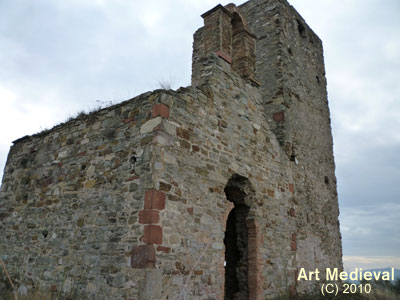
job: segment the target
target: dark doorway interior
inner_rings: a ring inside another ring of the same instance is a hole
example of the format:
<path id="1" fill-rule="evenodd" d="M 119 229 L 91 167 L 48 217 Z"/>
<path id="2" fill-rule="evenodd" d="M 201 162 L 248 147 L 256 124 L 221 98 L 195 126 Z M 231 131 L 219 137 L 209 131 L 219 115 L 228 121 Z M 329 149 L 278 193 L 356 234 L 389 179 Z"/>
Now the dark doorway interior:
<path id="1" fill-rule="evenodd" d="M 234 207 L 230 213 L 227 220 L 224 242 L 225 246 L 225 300 L 246 300 L 249 298 L 248 277 L 248 231 L 246 223 L 246 219 L 250 208 L 244 203 L 245 192 L 241 188 L 240 182 L 235 182 L 233 177 L 228 183 L 225 189 L 225 192 L 228 200 L 234 203 Z"/>

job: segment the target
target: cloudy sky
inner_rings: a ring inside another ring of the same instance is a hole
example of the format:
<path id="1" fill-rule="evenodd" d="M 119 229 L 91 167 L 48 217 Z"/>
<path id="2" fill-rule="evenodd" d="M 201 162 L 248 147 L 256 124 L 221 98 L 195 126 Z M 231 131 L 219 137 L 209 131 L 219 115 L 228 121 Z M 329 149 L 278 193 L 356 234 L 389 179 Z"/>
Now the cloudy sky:
<path id="1" fill-rule="evenodd" d="M 89 110 L 101 105 L 118 102 L 160 87 L 160 82 L 170 82 L 173 88 L 190 85 L 192 34 L 202 23 L 201 14 L 218 4 L 219 0 L 155 0 L 139 1 L 117 0 L 0 0 L 0 169 L 3 170 L 9 148 L 14 139 L 49 128 L 82 110 Z M 332 117 L 341 216 L 340 216 L 345 267 L 349 269 L 356 267 L 400 267 L 400 16 L 400 0 L 290 0 L 292 4 L 324 42 L 329 98 Z"/>

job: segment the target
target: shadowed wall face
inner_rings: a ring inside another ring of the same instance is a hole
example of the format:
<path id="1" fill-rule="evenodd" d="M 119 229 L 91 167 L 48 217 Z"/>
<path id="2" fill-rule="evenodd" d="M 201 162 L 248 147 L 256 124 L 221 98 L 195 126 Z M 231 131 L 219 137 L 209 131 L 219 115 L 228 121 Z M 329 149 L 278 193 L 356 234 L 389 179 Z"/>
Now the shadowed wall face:
<path id="1" fill-rule="evenodd" d="M 342 251 L 338 217 L 339 213 L 333 150 L 333 143 L 328 102 L 322 42 L 293 7 L 283 0 L 266 0 L 262 1 L 249 1 L 238 7 L 248 22 L 249 29 L 257 38 L 256 56 L 257 78 L 261 85 L 260 90 L 267 122 L 292 164 L 294 183 L 293 189 L 295 194 L 296 209 L 292 212 L 297 220 L 297 231 L 293 237 L 293 249 L 296 249 L 297 265 L 309 269 L 342 268 Z M 299 283 L 297 287 L 298 291 L 312 288 L 312 281 Z"/>

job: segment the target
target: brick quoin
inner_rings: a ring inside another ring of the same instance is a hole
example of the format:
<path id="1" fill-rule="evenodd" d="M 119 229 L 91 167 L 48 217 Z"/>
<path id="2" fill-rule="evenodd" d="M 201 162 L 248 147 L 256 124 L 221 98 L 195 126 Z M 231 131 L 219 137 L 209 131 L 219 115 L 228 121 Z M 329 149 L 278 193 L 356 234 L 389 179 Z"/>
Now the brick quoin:
<path id="1" fill-rule="evenodd" d="M 296 241 L 291 241 L 291 251 L 297 251 L 297 245 Z"/>
<path id="2" fill-rule="evenodd" d="M 139 223 L 142 224 L 155 224 L 159 222 L 159 212 L 158 210 L 144 209 L 146 210 L 141 210 L 139 213 Z"/>
<path id="3" fill-rule="evenodd" d="M 246 221 L 248 233 L 248 278 L 249 296 L 249 300 L 262 300 L 262 281 L 261 269 L 262 263 L 261 256 L 259 253 L 259 249 L 262 245 L 260 238 L 259 227 L 257 223 L 254 219 L 250 219 Z"/>
<path id="4" fill-rule="evenodd" d="M 153 245 L 137 245 L 139 246 L 134 246 L 131 253 L 131 267 L 133 268 L 137 268 L 141 269 L 146 268 L 154 268 L 156 259 L 155 256 L 155 250 Z"/>
<path id="5" fill-rule="evenodd" d="M 290 286 L 290 290 L 291 296 L 292 297 L 294 298 L 297 294 L 297 290 L 298 280 L 297 282 L 298 274 L 298 270 L 297 268 L 294 272 L 294 284 Z"/>
<path id="6" fill-rule="evenodd" d="M 146 225 L 144 228 L 144 232 L 143 241 L 147 244 L 162 244 L 162 230 L 161 226 L 155 225 Z"/>
<path id="7" fill-rule="evenodd" d="M 152 209 L 163 210 L 165 207 L 165 203 L 166 197 L 165 193 L 154 189 L 150 189 L 145 192 L 144 210 L 145 209 Z"/>
<path id="8" fill-rule="evenodd" d="M 160 222 L 159 211 L 164 209 L 166 197 L 165 193 L 154 189 L 150 189 L 145 192 L 144 209 L 139 212 L 139 224 L 146 224 L 144 227 L 144 234 L 141 240 L 148 245 L 139 245 L 133 247 L 131 257 L 131 268 L 154 268 L 156 260 L 154 244 L 162 245 L 162 227 L 154 224 Z M 169 253 L 170 249 L 171 248 L 160 246 L 156 250 Z"/>
<path id="9" fill-rule="evenodd" d="M 290 288 L 290 295 L 291 297 L 295 297 L 297 294 L 296 290 L 296 286 L 295 285 L 291 285 Z"/>
<path id="10" fill-rule="evenodd" d="M 152 118 L 159 116 L 163 117 L 168 119 L 170 114 L 169 107 L 163 104 L 155 104 L 152 109 L 152 115 L 151 113 Z"/>

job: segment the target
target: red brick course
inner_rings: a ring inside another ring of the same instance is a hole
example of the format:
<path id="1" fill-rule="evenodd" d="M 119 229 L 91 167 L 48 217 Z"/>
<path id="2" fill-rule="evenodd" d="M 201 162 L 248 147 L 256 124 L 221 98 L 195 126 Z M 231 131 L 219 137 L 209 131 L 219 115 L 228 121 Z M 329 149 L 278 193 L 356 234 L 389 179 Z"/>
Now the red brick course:
<path id="1" fill-rule="evenodd" d="M 227 54 L 222 51 L 220 51 L 220 50 L 216 52 L 216 55 L 220 57 L 226 61 L 227 62 L 231 64 L 232 63 L 232 59 L 230 55 Z"/>
<path id="2" fill-rule="evenodd" d="M 158 246 L 157 249 L 157 251 L 166 252 L 164 253 L 168 253 L 172 250 L 170 249 L 172 248 L 163 246 Z"/>

